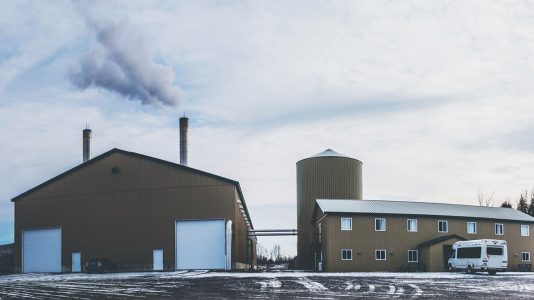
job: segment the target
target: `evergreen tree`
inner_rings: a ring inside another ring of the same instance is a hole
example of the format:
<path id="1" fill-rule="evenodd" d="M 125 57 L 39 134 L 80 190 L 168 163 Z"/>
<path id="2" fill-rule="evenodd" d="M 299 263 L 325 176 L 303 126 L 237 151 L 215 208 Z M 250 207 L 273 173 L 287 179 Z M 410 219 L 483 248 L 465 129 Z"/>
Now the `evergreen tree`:
<path id="1" fill-rule="evenodd" d="M 525 195 L 521 194 L 520 199 L 517 205 L 517 210 L 518 210 L 526 214 L 527 212 L 528 214 L 528 209 L 529 207 L 526 200 L 526 193 Z"/>
<path id="2" fill-rule="evenodd" d="M 531 199 L 530 203 L 528 207 L 528 213 L 530 216 L 534 216 L 534 193 L 532 194 L 531 195 Z"/>
<path id="3" fill-rule="evenodd" d="M 512 204 L 506 200 L 501 204 L 501 207 L 506 208 L 512 208 Z"/>

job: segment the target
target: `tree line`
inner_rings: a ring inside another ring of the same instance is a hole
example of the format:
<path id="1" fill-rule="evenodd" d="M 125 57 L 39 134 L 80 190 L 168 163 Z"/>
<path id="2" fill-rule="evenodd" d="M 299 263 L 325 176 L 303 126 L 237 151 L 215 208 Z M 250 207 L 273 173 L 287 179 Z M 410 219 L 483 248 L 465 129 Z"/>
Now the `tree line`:
<path id="1" fill-rule="evenodd" d="M 530 194 L 530 198 L 526 189 L 525 191 L 521 193 L 520 197 L 516 205 L 515 205 L 517 210 L 534 217 L 534 190 Z M 502 202 L 501 207 L 509 208 L 513 208 L 514 204 L 511 200 L 512 199 L 507 199 Z M 530 200 L 530 202 L 527 201 Z"/>

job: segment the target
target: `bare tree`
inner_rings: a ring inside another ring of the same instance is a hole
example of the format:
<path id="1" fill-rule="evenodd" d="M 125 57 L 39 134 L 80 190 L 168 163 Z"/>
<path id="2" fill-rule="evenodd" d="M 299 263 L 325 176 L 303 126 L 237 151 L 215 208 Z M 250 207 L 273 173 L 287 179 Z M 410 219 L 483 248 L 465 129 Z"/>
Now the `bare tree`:
<path id="1" fill-rule="evenodd" d="M 275 262 L 279 262 L 282 258 L 282 253 L 280 245 L 274 245 L 271 251 L 271 259 Z"/>
<path id="2" fill-rule="evenodd" d="M 481 188 L 477 189 L 477 193 L 479 205 L 482 206 L 493 207 L 495 204 L 494 196 L 494 192 L 491 193 L 491 195 L 487 196 Z"/>

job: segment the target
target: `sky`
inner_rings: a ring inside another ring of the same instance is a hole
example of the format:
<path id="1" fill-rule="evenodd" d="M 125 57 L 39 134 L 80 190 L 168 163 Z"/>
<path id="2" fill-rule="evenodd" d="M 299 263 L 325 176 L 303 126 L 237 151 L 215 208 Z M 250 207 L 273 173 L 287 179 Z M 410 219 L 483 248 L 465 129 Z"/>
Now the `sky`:
<path id="1" fill-rule="evenodd" d="M 190 120 L 189 143 L 189 166 L 240 181 L 255 229 L 296 228 L 296 162 L 329 148 L 363 162 L 363 198 L 469 204 L 477 205 L 478 190 L 500 202 L 507 199 L 517 200 L 521 191 L 534 188 L 534 2 L 514 1 L 196 1 L 0 1 L 0 243 L 13 241 L 13 197 L 82 162 L 82 130 L 88 124 L 93 131 L 92 147 L 93 157 L 115 147 L 175 162 L 179 160 L 178 118 L 186 113 Z M 269 249 L 277 242 L 286 255 L 296 255 L 295 237 L 261 238 L 258 242 Z"/>

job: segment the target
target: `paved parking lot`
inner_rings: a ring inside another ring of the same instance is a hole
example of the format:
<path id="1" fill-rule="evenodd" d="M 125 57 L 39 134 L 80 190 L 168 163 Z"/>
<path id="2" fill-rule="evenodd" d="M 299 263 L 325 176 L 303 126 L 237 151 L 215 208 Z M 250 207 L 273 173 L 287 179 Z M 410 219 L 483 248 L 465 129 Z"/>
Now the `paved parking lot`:
<path id="1" fill-rule="evenodd" d="M 310 298 L 323 299 L 346 298 L 465 298 L 477 299 L 530 298 L 534 297 L 534 273 L 506 273 L 490 276 L 482 274 L 472 275 L 453 273 L 317 273 L 296 272 L 229 273 L 197 271 L 188 272 L 128 273 L 94 275 L 84 274 L 29 274 L 0 276 L 0 299 L 147 299 L 200 298 L 204 299 L 269 298 Z"/>

